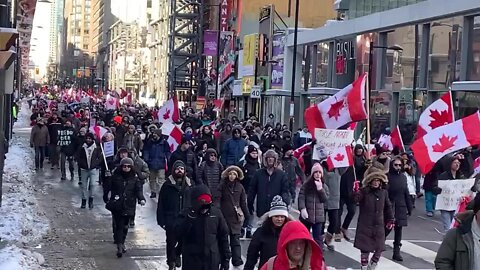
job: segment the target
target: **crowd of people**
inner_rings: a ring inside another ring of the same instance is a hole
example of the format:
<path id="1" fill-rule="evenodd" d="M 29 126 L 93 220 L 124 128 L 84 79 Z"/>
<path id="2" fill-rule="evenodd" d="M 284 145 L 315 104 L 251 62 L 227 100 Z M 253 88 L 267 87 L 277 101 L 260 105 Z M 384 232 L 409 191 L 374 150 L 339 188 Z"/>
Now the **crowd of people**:
<path id="1" fill-rule="evenodd" d="M 325 269 L 324 249 L 335 252 L 335 242 L 351 241 L 353 237 L 348 230 L 358 208 L 360 212 L 353 245 L 361 251 L 360 265 L 362 269 L 375 270 L 385 248 L 385 239 L 393 230 L 394 236 L 393 260 L 401 262 L 402 230 L 407 224 L 418 197 L 425 196 L 426 215 L 434 216 L 435 197 L 443 191 L 438 186 L 438 179 L 460 179 L 472 175 L 476 150 L 468 149 L 442 159 L 424 178 L 423 185 L 412 155 L 408 153 L 392 153 L 378 145 L 374 159 L 367 158 L 365 147 L 359 144 L 354 147 L 353 167 L 329 169 L 325 155 L 314 161 L 312 153 L 316 142 L 306 128 L 293 132 L 285 125 L 274 122 L 274 115 L 263 126 L 254 115 L 242 121 L 235 116 L 224 118 L 217 117 L 211 105 L 199 113 L 187 107 L 180 112 L 180 120 L 177 124 L 184 132 L 176 149 L 169 141 L 169 135 L 162 132 L 162 121 L 157 116 L 159 108 L 149 108 L 139 105 L 121 105 L 115 110 L 107 110 L 102 102 L 64 103 L 60 93 L 37 92 L 29 102 L 32 110 L 30 147 L 34 148 L 36 170 L 44 169 L 46 157 L 52 170 L 61 170 L 61 181 L 77 181 L 81 188 L 79 194 L 80 208 L 92 208 L 100 203 L 94 198 L 98 188 L 103 191 L 103 201 L 112 214 L 112 227 L 117 256 L 121 258 L 127 250 L 125 243 L 129 227 L 135 226 L 135 211 L 138 204 L 157 203 L 157 224 L 165 230 L 168 269 L 229 269 L 230 264 L 247 269 Z M 467 222 L 447 234 L 445 240 L 456 243 L 442 245 L 437 264 L 440 269 L 480 269 L 456 260 L 455 253 L 478 266 L 480 261 L 474 253 L 459 253 L 461 247 L 452 248 L 467 234 L 478 240 L 479 201 L 478 195 L 466 217 Z M 441 210 L 445 233 L 454 219 L 454 212 Z M 250 239 L 245 263 L 241 255 L 241 238 Z M 107 142 L 114 142 L 113 155 L 105 155 Z M 468 241 L 464 244 L 468 250 L 478 246 L 478 241 Z M 150 202 L 144 195 L 144 186 L 148 181 Z M 300 214 L 298 220 L 289 214 L 296 208 Z M 478 184 L 472 187 L 472 193 L 480 190 Z M 478 223 L 472 222 L 474 215 Z"/>

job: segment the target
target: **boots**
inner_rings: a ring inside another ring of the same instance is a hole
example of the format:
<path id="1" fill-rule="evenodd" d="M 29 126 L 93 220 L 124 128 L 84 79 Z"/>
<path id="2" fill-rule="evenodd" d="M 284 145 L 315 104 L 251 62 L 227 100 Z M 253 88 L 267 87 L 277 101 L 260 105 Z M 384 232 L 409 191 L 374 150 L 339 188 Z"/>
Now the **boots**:
<path id="1" fill-rule="evenodd" d="M 341 242 L 342 238 L 342 233 L 338 233 L 337 235 L 337 232 L 334 236 L 334 241 L 337 242 Z"/>
<path id="2" fill-rule="evenodd" d="M 403 257 L 402 257 L 400 252 L 401 244 L 396 245 L 395 243 L 394 246 L 394 247 L 392 259 L 395 261 L 403 262 L 401 261 L 403 261 Z"/>
<path id="3" fill-rule="evenodd" d="M 82 199 L 81 207 L 82 209 L 86 208 L 86 199 Z"/>
<path id="4" fill-rule="evenodd" d="M 168 270 L 175 270 L 176 269 L 175 264 L 176 263 L 171 263 L 173 262 L 169 263 L 168 264 Z"/>
<path id="5" fill-rule="evenodd" d="M 372 261 L 371 261 L 368 266 L 367 269 L 368 270 L 375 270 L 377 266 L 377 263 Z"/>
<path id="6" fill-rule="evenodd" d="M 368 270 L 368 266 L 361 266 L 361 268 L 359 269 L 364 270 Z"/>
<path id="7" fill-rule="evenodd" d="M 153 198 L 151 199 L 156 198 L 156 193 L 155 192 L 151 192 L 150 198 Z"/>
<path id="8" fill-rule="evenodd" d="M 179 268 L 182 266 L 182 261 L 180 255 L 178 255 L 176 256 L 175 265 L 178 269 Z"/>
<path id="9" fill-rule="evenodd" d="M 341 228 L 341 233 L 342 233 L 345 240 L 350 242 L 351 240 L 348 234 L 348 229 Z"/>
<path id="10" fill-rule="evenodd" d="M 121 244 L 122 252 L 122 253 L 126 253 L 127 252 L 125 244 Z"/>
<path id="11" fill-rule="evenodd" d="M 70 180 L 73 181 L 74 179 L 74 174 L 72 171 L 70 175 L 71 175 L 71 176 Z"/>
<path id="12" fill-rule="evenodd" d="M 332 244 L 333 236 L 332 234 L 327 232 L 325 236 L 325 239 L 324 244 L 327 246 L 328 250 L 333 251 L 335 250 L 334 246 Z"/>
<path id="13" fill-rule="evenodd" d="M 122 248 L 122 244 L 117 244 L 117 251 L 116 255 L 119 259 L 120 258 L 123 256 Z"/>
<path id="14" fill-rule="evenodd" d="M 88 201 L 89 209 L 93 209 L 93 197 L 89 197 Z"/>

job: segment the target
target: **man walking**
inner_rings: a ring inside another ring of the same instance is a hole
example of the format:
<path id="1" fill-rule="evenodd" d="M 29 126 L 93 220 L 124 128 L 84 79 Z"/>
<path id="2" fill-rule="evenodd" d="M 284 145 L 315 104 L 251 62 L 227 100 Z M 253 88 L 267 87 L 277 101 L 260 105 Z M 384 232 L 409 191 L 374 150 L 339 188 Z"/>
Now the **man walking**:
<path id="1" fill-rule="evenodd" d="M 156 129 L 152 134 L 150 139 L 145 143 L 143 154 L 144 158 L 148 165 L 150 172 L 149 180 L 150 184 L 151 194 L 150 198 L 155 198 L 160 190 L 161 187 L 165 181 L 166 165 L 171 156 L 170 147 L 167 141 L 163 138 L 161 129 Z"/>

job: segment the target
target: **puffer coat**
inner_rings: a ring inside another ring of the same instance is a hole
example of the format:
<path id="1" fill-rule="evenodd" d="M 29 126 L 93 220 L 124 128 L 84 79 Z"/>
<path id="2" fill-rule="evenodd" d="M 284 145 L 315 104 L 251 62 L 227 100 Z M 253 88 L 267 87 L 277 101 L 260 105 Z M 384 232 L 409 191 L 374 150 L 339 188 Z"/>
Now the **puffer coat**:
<path id="1" fill-rule="evenodd" d="M 396 173 L 394 169 L 390 167 L 390 170 L 387 176 L 389 180 L 388 185 L 388 193 L 392 206 L 392 210 L 394 211 L 395 221 L 395 225 L 402 227 L 408 225 L 408 216 L 411 212 L 413 208 L 410 197 L 406 176 L 402 173 Z"/>
<path id="2" fill-rule="evenodd" d="M 124 208 L 120 214 L 126 216 L 134 216 L 136 208 L 137 201 L 145 200 L 143 193 L 143 187 L 142 183 L 138 178 L 133 170 L 128 173 L 124 173 L 121 169 L 117 169 L 111 177 L 106 178 L 104 185 L 104 194 L 108 195 L 110 191 L 110 198 L 114 198 L 118 196 L 124 200 Z"/>
<path id="3" fill-rule="evenodd" d="M 198 168 L 197 173 L 197 178 L 198 183 L 204 184 L 208 186 L 212 193 L 213 198 L 218 196 L 219 186 L 221 182 L 221 175 L 224 168 L 222 164 L 218 161 L 212 162 L 208 160 L 203 162 Z"/>
<path id="4" fill-rule="evenodd" d="M 249 214 L 246 202 L 246 194 L 242 184 L 237 181 L 231 183 L 227 178 L 218 186 L 219 194 L 218 203 L 228 226 L 231 234 L 240 234 L 243 223 L 239 218 L 235 209 L 236 206 L 242 211 L 245 218 L 248 219 Z"/>
<path id="5" fill-rule="evenodd" d="M 317 190 L 315 183 L 313 178 L 311 178 L 303 184 L 300 190 L 298 197 L 298 209 L 306 209 L 308 214 L 308 219 L 304 220 L 312 224 L 322 223 L 325 222 L 325 208 L 324 203 L 326 203 L 328 198 L 328 187 L 324 184 L 322 190 Z"/>
<path id="6" fill-rule="evenodd" d="M 328 197 L 325 206 L 326 209 L 331 210 L 339 209 L 340 199 L 340 187 L 341 177 L 337 170 L 336 168 L 333 172 L 325 171 L 324 176 L 324 183 L 328 188 Z"/>

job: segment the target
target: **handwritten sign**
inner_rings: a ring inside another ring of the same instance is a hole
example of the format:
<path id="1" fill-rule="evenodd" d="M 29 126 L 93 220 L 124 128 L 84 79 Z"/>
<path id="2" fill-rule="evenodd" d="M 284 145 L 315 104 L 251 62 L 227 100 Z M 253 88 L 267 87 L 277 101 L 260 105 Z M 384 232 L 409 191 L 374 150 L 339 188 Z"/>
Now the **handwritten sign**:
<path id="1" fill-rule="evenodd" d="M 471 191 L 470 190 L 475 183 L 475 179 L 466 179 L 462 180 L 438 180 L 438 187 L 442 189 L 442 192 L 437 196 L 436 205 L 436 209 L 438 210 L 455 211 L 459 204 L 462 197 L 470 195 Z"/>
<path id="2" fill-rule="evenodd" d="M 334 150 L 347 145 L 351 145 L 354 140 L 354 130 L 344 130 L 326 129 L 322 129 L 316 128 L 314 136 L 317 142 L 316 143 L 313 150 L 313 160 L 321 160 L 334 151 Z"/>
<path id="3" fill-rule="evenodd" d="M 103 143 L 104 153 L 105 157 L 109 157 L 114 156 L 114 141 L 108 141 L 110 142 L 105 142 Z"/>

